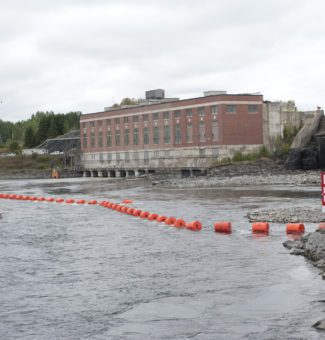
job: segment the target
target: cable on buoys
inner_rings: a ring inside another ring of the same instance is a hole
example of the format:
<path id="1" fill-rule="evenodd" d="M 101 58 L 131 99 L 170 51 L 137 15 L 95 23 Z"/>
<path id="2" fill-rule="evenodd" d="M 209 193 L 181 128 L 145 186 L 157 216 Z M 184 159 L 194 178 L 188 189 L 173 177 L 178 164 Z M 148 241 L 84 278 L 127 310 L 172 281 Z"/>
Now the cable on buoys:
<path id="1" fill-rule="evenodd" d="M 202 230 L 202 225 L 200 221 L 193 221 L 191 222 L 190 222 L 186 224 L 186 228 L 192 231 L 198 231 Z"/>
<path id="2" fill-rule="evenodd" d="M 46 202 L 54 202 L 55 201 L 54 198 L 50 197 L 48 198 L 46 198 Z"/>
<path id="3" fill-rule="evenodd" d="M 175 225 L 176 221 L 176 218 L 174 217 L 169 217 L 165 220 L 165 224 L 170 225 Z"/>
<path id="4" fill-rule="evenodd" d="M 214 228 L 215 232 L 221 233 L 225 233 L 228 234 L 232 233 L 232 227 L 231 222 L 226 222 L 222 221 L 224 222 L 217 222 L 214 224 Z"/>
<path id="5" fill-rule="evenodd" d="M 64 201 L 64 199 L 62 198 L 58 198 L 54 201 L 57 203 L 63 203 Z"/>
<path id="6" fill-rule="evenodd" d="M 77 202 L 75 203 L 80 204 L 84 204 L 87 202 L 83 199 L 79 199 L 75 201 Z"/>
<path id="7" fill-rule="evenodd" d="M 159 215 L 154 213 L 151 213 L 150 215 L 149 213 L 148 220 L 153 221 L 157 219 Z"/>
<path id="8" fill-rule="evenodd" d="M 121 212 L 126 214 L 128 209 L 130 208 L 126 206 L 124 206 L 121 208 Z"/>
<path id="9" fill-rule="evenodd" d="M 177 219 L 175 223 L 174 222 L 174 226 L 178 228 L 182 228 L 186 227 L 186 222 L 182 219 Z"/>
<path id="10" fill-rule="evenodd" d="M 165 222 L 167 218 L 167 216 L 161 215 L 159 215 L 156 220 L 158 222 Z"/>
<path id="11" fill-rule="evenodd" d="M 268 235 L 269 233 L 269 223 L 267 222 L 256 222 L 252 224 L 252 233 L 257 234 L 264 234 Z"/>
<path id="12" fill-rule="evenodd" d="M 304 224 L 300 223 L 288 223 L 286 226 L 286 233 L 289 234 L 303 234 L 305 232 L 305 228 Z"/>
<path id="13" fill-rule="evenodd" d="M 75 202 L 75 200 L 71 198 L 70 198 L 66 200 L 65 203 L 70 204 L 76 203 Z"/>
<path id="14" fill-rule="evenodd" d="M 135 208 L 128 208 L 127 213 L 127 214 L 132 215 L 133 215 L 133 214 L 135 210 Z"/>

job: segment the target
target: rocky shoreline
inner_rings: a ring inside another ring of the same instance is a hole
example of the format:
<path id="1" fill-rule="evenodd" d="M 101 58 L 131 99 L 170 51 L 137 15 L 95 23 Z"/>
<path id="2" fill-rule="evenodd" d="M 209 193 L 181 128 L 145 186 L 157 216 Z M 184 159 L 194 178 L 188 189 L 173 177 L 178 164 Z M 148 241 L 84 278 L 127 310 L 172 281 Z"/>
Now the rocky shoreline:
<path id="1" fill-rule="evenodd" d="M 312 264 L 318 268 L 324 281 L 325 279 L 325 229 L 317 229 L 315 232 L 305 235 L 295 240 L 288 240 L 283 243 L 284 247 L 290 250 L 290 254 L 295 255 L 300 255 L 305 257 L 310 260 Z M 314 327 L 320 330 L 325 330 L 325 319 L 316 322 L 313 326 Z"/>
<path id="2" fill-rule="evenodd" d="M 325 222 L 325 214 L 321 212 L 320 207 L 289 207 L 287 208 L 278 209 L 274 210 L 266 210 L 247 212 L 246 216 L 250 222 L 259 222 L 259 221 L 275 223 L 316 223 Z"/>
<path id="3" fill-rule="evenodd" d="M 320 180 L 320 171 L 289 171 L 284 169 L 283 165 L 268 159 L 251 162 L 245 162 L 223 165 L 211 169 L 208 175 L 203 177 L 174 178 L 157 181 L 153 183 L 159 187 L 168 188 L 208 188 L 228 186 L 268 185 L 310 185 L 319 184 Z"/>

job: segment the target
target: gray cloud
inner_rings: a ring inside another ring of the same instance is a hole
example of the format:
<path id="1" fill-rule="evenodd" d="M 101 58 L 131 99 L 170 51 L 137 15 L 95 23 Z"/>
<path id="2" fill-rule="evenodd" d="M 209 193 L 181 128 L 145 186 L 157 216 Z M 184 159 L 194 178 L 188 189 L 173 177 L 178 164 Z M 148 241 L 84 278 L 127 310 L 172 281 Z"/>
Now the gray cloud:
<path id="1" fill-rule="evenodd" d="M 0 44 L 2 52 L 0 58 L 0 100 L 4 101 L 0 106 L 0 119 L 25 119 L 38 110 L 50 110 L 65 112 L 72 110 L 81 110 L 85 113 L 100 110 L 125 96 L 142 97 L 145 90 L 158 87 L 164 88 L 169 96 L 191 97 L 201 95 L 202 91 L 210 89 L 224 89 L 230 92 L 262 92 L 266 99 L 295 99 L 302 108 L 312 108 L 323 103 L 323 95 L 325 88 L 322 81 L 325 72 L 322 66 L 325 49 L 323 42 L 325 27 L 321 14 L 325 8 L 323 0 L 306 1 L 302 0 L 267 0 L 263 1 L 251 0 L 195 0 L 117 1 L 97 0 L 93 1 L 79 0 L 35 1 L 2 0 L 0 4 Z"/>

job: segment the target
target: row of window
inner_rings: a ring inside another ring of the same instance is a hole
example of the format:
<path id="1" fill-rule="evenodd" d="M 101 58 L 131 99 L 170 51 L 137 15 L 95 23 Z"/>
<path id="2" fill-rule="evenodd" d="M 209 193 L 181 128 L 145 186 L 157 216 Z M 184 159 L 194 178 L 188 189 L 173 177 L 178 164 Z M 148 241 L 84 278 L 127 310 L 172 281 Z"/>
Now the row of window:
<path id="1" fill-rule="evenodd" d="M 202 116 L 206 114 L 210 110 L 210 114 L 218 114 L 218 105 L 207 107 L 198 107 L 197 111 L 198 115 Z M 139 116 L 127 116 L 122 118 L 114 118 L 115 125 L 122 123 L 120 122 L 128 123 L 132 120 L 134 122 L 139 122 Z M 170 112 L 158 112 L 152 113 L 152 120 L 157 121 L 161 116 L 165 120 L 170 118 Z M 226 113 L 237 113 L 237 105 L 233 104 L 228 104 L 230 105 L 226 105 Z M 247 109 L 249 113 L 258 113 L 258 105 L 252 104 L 247 105 Z M 185 109 L 186 117 L 192 117 L 193 113 L 193 109 Z M 173 111 L 175 119 L 181 117 L 181 110 Z M 149 117 L 149 113 L 141 115 L 143 122 L 148 121 Z M 111 125 L 112 119 L 106 119 L 106 125 Z M 98 126 L 102 126 L 104 120 L 100 120 L 97 122 Z M 90 122 L 90 126 L 94 127 L 94 122 Z M 86 123 L 83 123 L 83 127 L 86 127 Z"/>
<path id="2" fill-rule="evenodd" d="M 133 134 L 130 134 L 130 129 L 124 129 L 123 137 L 124 139 L 124 146 L 130 145 L 131 143 L 136 146 L 139 145 L 139 128 L 133 128 Z M 182 132 L 180 124 L 175 124 L 174 137 L 175 144 L 181 144 L 182 138 Z M 199 125 L 199 142 L 206 142 L 206 124 L 202 121 Z M 219 138 L 219 128 L 218 121 L 214 121 L 211 126 L 212 130 L 212 139 L 215 143 Z M 163 127 L 163 140 L 165 144 L 169 144 L 171 142 L 170 127 L 168 124 Z M 186 127 L 186 139 L 187 143 L 193 143 L 193 125 L 189 122 Z M 149 127 L 144 127 L 143 130 L 142 140 L 144 145 L 148 145 L 150 140 L 150 131 Z M 152 132 L 152 139 L 154 144 L 159 144 L 160 138 L 158 126 L 154 126 Z M 106 147 L 112 147 L 113 143 L 113 135 L 111 130 L 106 130 Z M 117 146 L 121 145 L 121 131 L 116 128 L 114 135 L 114 145 Z M 103 147 L 104 138 L 102 130 L 98 130 L 98 147 Z M 90 136 L 90 147 L 95 148 L 95 132 L 93 127 Z M 87 130 L 83 128 L 83 147 L 86 148 L 88 143 Z"/>

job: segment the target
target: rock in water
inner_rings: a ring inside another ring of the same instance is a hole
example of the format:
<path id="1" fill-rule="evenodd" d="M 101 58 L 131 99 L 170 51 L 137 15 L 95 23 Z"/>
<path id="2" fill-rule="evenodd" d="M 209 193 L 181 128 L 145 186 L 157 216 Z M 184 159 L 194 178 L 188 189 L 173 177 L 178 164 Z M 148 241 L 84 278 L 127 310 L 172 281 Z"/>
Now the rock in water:
<path id="1" fill-rule="evenodd" d="M 316 327 L 314 328 L 321 330 L 325 330 L 325 319 L 323 320 L 317 321 L 316 323 L 312 325 L 312 327 Z"/>

